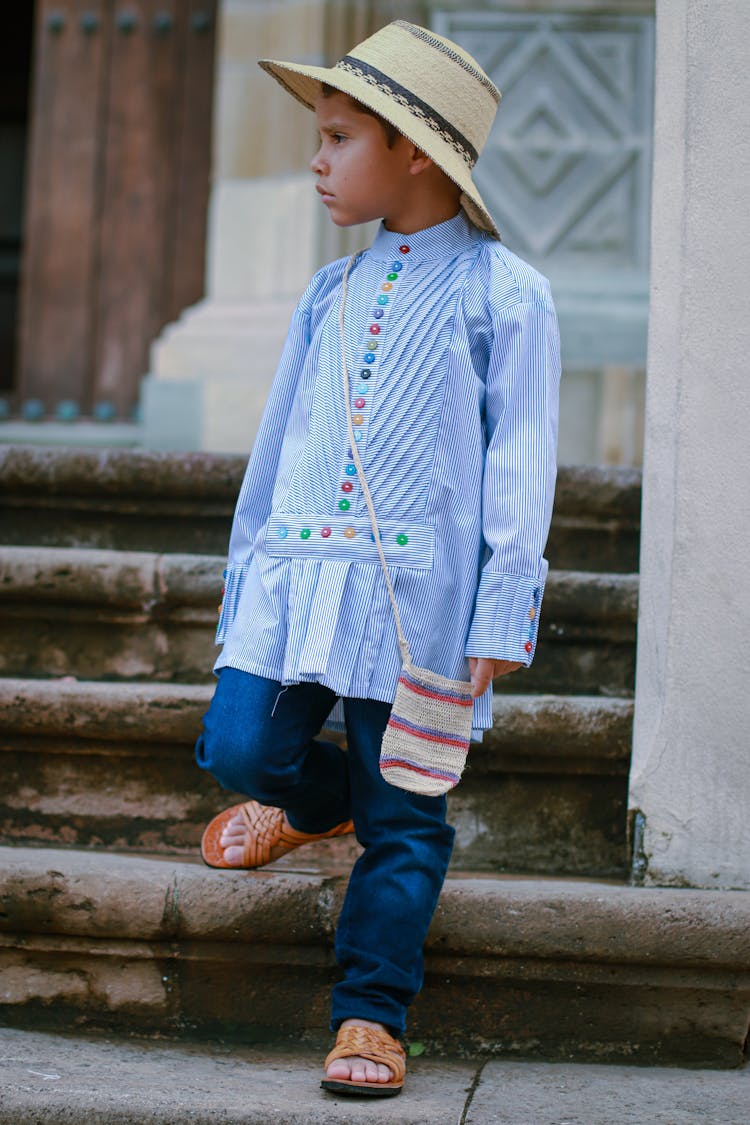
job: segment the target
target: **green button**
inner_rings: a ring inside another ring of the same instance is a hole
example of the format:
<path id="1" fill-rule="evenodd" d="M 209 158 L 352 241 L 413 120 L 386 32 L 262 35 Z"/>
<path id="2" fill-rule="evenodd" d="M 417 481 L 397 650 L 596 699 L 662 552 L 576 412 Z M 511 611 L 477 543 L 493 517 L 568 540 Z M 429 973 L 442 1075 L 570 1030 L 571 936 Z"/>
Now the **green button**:
<path id="1" fill-rule="evenodd" d="M 399 545 L 403 546 L 408 543 L 408 537 L 402 533 L 398 535 L 396 540 Z"/>
<path id="2" fill-rule="evenodd" d="M 398 279 L 398 273 L 393 272 L 395 273 L 389 273 L 387 276 L 387 280 L 392 281 L 394 281 Z"/>
<path id="3" fill-rule="evenodd" d="M 300 539 L 308 539 L 311 534 L 311 530 L 308 528 L 303 528 L 300 533 Z"/>
<path id="4" fill-rule="evenodd" d="M 348 511 L 351 505 L 349 500 L 345 499 L 341 499 L 338 504 L 340 510 L 344 511 Z"/>

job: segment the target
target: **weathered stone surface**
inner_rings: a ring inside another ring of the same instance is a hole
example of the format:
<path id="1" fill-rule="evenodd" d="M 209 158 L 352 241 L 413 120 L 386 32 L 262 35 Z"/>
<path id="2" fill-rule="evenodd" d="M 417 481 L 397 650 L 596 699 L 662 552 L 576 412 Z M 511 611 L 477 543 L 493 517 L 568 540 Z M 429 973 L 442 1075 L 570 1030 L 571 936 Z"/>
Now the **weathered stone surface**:
<path id="1" fill-rule="evenodd" d="M 216 651 L 214 640 L 217 604 L 221 596 L 223 559 L 216 556 L 11 546 L 0 548 L 0 593 L 5 625 L 0 671 L 4 675 L 76 676 L 88 679 L 148 679 L 209 682 Z M 539 652 L 531 669 L 508 681 L 509 690 L 531 692 L 544 691 L 627 695 L 633 692 L 638 576 L 584 572 L 552 571 L 548 581 L 542 614 Z M 502 680 L 497 688 L 507 690 Z"/>
<path id="2" fill-rule="evenodd" d="M 750 893 L 634 888 L 582 881 L 448 878 L 428 939 L 426 988 L 413 1008 L 412 1035 L 434 1044 L 501 1053 L 544 1054 L 553 1057 L 629 1058 L 737 1065 L 741 1058 L 750 1004 Z M 299 1033 L 300 1025 L 313 1037 L 325 1035 L 327 991 L 336 974 L 331 955 L 332 931 L 343 893 L 343 879 L 268 870 L 262 873 L 218 872 L 192 864 L 64 851 L 7 848 L 1 854 L 0 964 L 10 983 L 0 1009 L 7 1023 L 41 1019 L 167 1030 L 203 1029 L 246 1038 Z M 147 903 L 142 924 L 138 921 L 141 901 Z"/>
<path id="3" fill-rule="evenodd" d="M 0 828 L 9 842 L 59 844 L 195 854 L 204 825 L 217 811 L 241 798 L 227 792 L 194 764 L 193 748 L 212 689 L 210 685 L 148 684 L 0 679 L 0 751 L 3 755 L 4 786 L 0 795 Z M 452 866 L 457 869 L 621 876 L 625 870 L 625 797 L 631 701 L 595 697 L 498 696 L 494 731 L 473 748 L 463 782 L 449 797 L 451 821 L 458 831 Z M 357 854 L 350 839 L 319 845 L 323 852 L 347 861 Z"/>
<path id="4" fill-rule="evenodd" d="M 225 554 L 231 517 L 246 461 L 241 457 L 202 453 L 168 453 L 115 449 L 91 450 L 35 446 L 7 446 L 0 449 L 0 541 L 10 543 Z M 562 467 L 559 472 L 555 508 L 548 549 L 551 565 L 556 568 L 628 572 L 637 570 L 640 491 L 640 475 L 637 470 L 589 467 Z"/>

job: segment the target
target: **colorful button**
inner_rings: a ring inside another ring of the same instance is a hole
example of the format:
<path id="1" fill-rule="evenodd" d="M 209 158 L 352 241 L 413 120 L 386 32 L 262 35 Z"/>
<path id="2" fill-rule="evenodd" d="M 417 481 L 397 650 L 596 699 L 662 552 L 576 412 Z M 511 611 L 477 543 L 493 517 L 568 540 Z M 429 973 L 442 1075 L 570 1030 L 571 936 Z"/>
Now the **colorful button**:
<path id="1" fill-rule="evenodd" d="M 287 538 L 288 534 L 288 528 L 284 526 L 280 526 L 277 530 L 277 534 L 278 538 L 283 539 Z"/>
<path id="2" fill-rule="evenodd" d="M 379 305 L 384 306 L 388 304 L 389 300 L 388 296 L 384 294 L 380 294 L 377 299 Z"/>
<path id="3" fill-rule="evenodd" d="M 374 310 L 372 314 L 375 319 L 380 319 L 384 316 L 384 312 L 382 308 L 378 308 Z"/>
<path id="4" fill-rule="evenodd" d="M 222 573 L 222 577 L 225 579 L 227 578 L 228 574 L 228 573 L 227 569 L 224 569 Z"/>
<path id="5" fill-rule="evenodd" d="M 403 267 L 403 263 L 399 261 L 392 262 L 391 269 L 397 272 L 401 271 Z"/>
<path id="6" fill-rule="evenodd" d="M 382 291 L 387 293 L 391 291 L 393 288 L 392 282 L 387 281 L 382 284 L 381 289 Z"/>
<path id="7" fill-rule="evenodd" d="M 354 426 L 361 426 L 364 421 L 364 415 L 357 413 L 352 416 L 352 421 Z"/>
<path id="8" fill-rule="evenodd" d="M 353 484 L 349 481 L 344 481 L 341 486 L 341 490 L 346 493 L 350 493 L 353 489 Z"/>
<path id="9" fill-rule="evenodd" d="M 355 440 L 358 444 L 359 443 L 363 440 L 363 434 L 362 432 L 358 430 L 355 434 Z"/>
<path id="10" fill-rule="evenodd" d="M 371 339 L 366 342 L 368 347 L 371 351 L 375 351 L 378 347 L 380 343 L 376 340 Z"/>
<path id="11" fill-rule="evenodd" d="M 371 373 L 369 370 L 365 369 L 360 372 L 360 376 L 361 378 L 366 380 L 370 378 L 371 377 Z"/>
<path id="12" fill-rule="evenodd" d="M 330 537 L 332 530 L 330 527 L 323 527 L 321 530 L 321 535 L 324 539 Z"/>
<path id="13" fill-rule="evenodd" d="M 343 499 L 338 502 L 338 506 L 341 511 L 348 511 L 351 506 L 350 501 L 346 499 Z"/>
<path id="14" fill-rule="evenodd" d="M 357 472 L 356 466 L 353 464 L 348 464 L 345 469 L 346 474 L 350 476 L 355 476 Z"/>
<path id="15" fill-rule="evenodd" d="M 387 280 L 391 282 L 392 282 L 398 279 L 398 273 L 396 272 L 392 272 L 387 275 Z"/>
<path id="16" fill-rule="evenodd" d="M 381 326 L 377 324 L 370 325 L 370 335 L 378 335 L 381 330 Z"/>
<path id="17" fill-rule="evenodd" d="M 356 534 L 355 528 L 349 526 L 345 528 L 343 534 L 348 539 L 353 539 Z"/>
<path id="18" fill-rule="evenodd" d="M 396 537 L 396 541 L 398 545 L 403 546 L 408 543 L 408 538 L 405 534 L 401 533 Z"/>
<path id="19" fill-rule="evenodd" d="M 530 620 L 534 620 L 536 616 L 536 609 L 533 607 L 531 607 L 528 612 L 528 616 Z"/>
<path id="20" fill-rule="evenodd" d="M 527 641 L 524 646 L 525 651 L 529 654 L 531 653 L 533 649 L 533 645 L 531 641 Z"/>
<path id="21" fill-rule="evenodd" d="M 369 351 L 364 357 L 364 362 L 371 363 L 375 362 L 375 354 Z"/>
<path id="22" fill-rule="evenodd" d="M 223 603 L 217 607 L 217 613 L 220 614 L 222 613 L 223 609 Z"/>
<path id="23" fill-rule="evenodd" d="M 399 247 L 399 251 L 403 254 L 406 254 L 410 252 L 411 247 L 407 244 L 403 244 Z"/>
<path id="24" fill-rule="evenodd" d="M 311 531 L 309 528 L 305 528 L 300 531 L 300 538 L 304 540 L 310 539 Z"/>
<path id="25" fill-rule="evenodd" d="M 354 405 L 356 409 L 363 409 L 366 405 L 366 399 L 359 397 L 354 401 Z"/>

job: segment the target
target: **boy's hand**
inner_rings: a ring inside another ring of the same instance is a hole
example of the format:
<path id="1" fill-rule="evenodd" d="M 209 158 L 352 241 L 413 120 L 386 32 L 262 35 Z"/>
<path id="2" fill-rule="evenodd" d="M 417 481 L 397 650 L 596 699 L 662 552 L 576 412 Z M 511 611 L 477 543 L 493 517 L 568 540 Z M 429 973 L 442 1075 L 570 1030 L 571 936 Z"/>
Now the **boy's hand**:
<path id="1" fill-rule="evenodd" d="M 492 680 L 497 677 L 508 674 L 522 667 L 522 663 L 513 661 L 486 658 L 468 657 L 472 689 L 472 697 L 476 698 L 482 695 Z"/>

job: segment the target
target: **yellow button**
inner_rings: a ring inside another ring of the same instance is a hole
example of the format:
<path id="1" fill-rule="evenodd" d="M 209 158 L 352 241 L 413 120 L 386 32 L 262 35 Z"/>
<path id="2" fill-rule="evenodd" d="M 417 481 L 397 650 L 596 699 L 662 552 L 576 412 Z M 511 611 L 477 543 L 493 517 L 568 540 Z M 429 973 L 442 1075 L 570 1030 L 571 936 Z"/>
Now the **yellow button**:
<path id="1" fill-rule="evenodd" d="M 391 291 L 393 287 L 392 283 L 386 281 L 382 284 L 381 288 L 383 292 L 387 292 Z"/>
<path id="2" fill-rule="evenodd" d="M 349 539 L 353 539 L 356 535 L 356 531 L 354 527 L 349 526 L 345 528 L 343 533 L 345 537 Z"/>
<path id="3" fill-rule="evenodd" d="M 534 620 L 536 616 L 536 609 L 533 607 L 529 609 L 528 613 L 529 619 Z"/>
<path id="4" fill-rule="evenodd" d="M 352 417 L 352 422 L 354 426 L 361 426 L 364 420 L 364 416 L 361 414 L 354 414 Z"/>
<path id="5" fill-rule="evenodd" d="M 217 613 L 220 614 L 222 613 L 223 609 L 223 603 L 217 607 Z"/>

